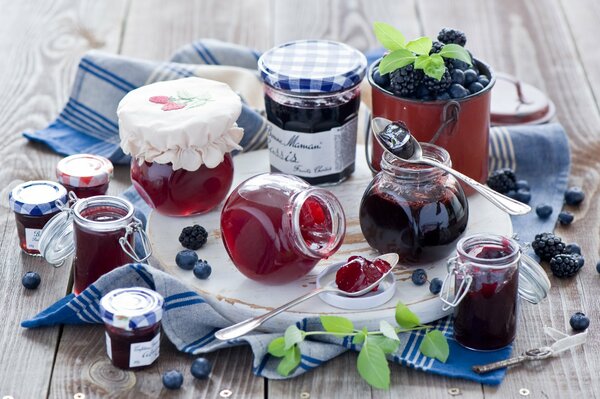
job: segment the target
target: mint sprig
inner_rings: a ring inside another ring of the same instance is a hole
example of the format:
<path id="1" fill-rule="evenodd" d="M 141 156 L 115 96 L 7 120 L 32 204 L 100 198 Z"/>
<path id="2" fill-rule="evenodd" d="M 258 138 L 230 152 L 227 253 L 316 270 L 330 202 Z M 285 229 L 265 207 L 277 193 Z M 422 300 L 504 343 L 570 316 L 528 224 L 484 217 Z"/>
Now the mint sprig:
<path id="1" fill-rule="evenodd" d="M 403 34 L 391 25 L 381 22 L 374 22 L 374 32 L 379 42 L 390 52 L 384 56 L 379 65 L 379 72 L 383 75 L 404 67 L 413 64 L 415 69 L 421 69 L 427 75 L 439 81 L 447 69 L 444 62 L 444 58 L 458 59 L 466 63 L 471 67 L 472 63 L 469 53 L 462 46 L 455 44 L 447 44 L 443 46 L 440 52 L 429 55 L 433 44 L 432 40 L 427 37 L 422 37 L 412 40 L 407 43 Z"/>
<path id="2" fill-rule="evenodd" d="M 446 338 L 441 331 L 434 329 L 430 326 L 421 324 L 419 318 L 402 303 L 398 303 L 395 310 L 395 319 L 398 327 L 393 326 L 385 320 L 380 321 L 379 330 L 375 331 L 368 331 L 366 327 L 357 330 L 350 319 L 338 316 L 321 316 L 320 320 L 324 331 L 302 331 L 294 325 L 288 327 L 282 337 L 278 337 L 271 341 L 268 347 L 268 353 L 275 357 L 281 358 L 277 368 L 278 373 L 284 376 L 289 376 L 301 363 L 301 350 L 299 344 L 307 337 L 319 335 L 327 335 L 339 337 L 352 337 L 352 343 L 356 345 L 362 345 L 357 360 L 357 369 L 361 377 L 372 386 L 379 389 L 388 389 L 390 384 L 390 369 L 386 356 L 397 352 L 400 345 L 399 333 L 418 330 L 426 330 L 425 336 L 419 348 L 423 355 L 434 358 L 445 363 L 449 355 L 449 346 Z"/>

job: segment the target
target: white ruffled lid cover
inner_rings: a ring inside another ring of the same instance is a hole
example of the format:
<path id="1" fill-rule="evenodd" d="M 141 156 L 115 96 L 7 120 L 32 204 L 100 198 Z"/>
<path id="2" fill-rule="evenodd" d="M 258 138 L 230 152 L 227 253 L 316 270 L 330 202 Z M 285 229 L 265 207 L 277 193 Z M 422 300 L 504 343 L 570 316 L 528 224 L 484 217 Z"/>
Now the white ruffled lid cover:
<path id="1" fill-rule="evenodd" d="M 117 110 L 121 143 L 121 147 L 126 154 L 130 154 L 141 163 L 145 161 L 163 164 L 171 163 L 174 170 L 183 169 L 191 171 L 197 170 L 203 164 L 210 168 L 214 168 L 222 162 L 225 154 L 233 150 L 241 150 L 239 143 L 243 135 L 243 129 L 237 126 L 236 121 L 242 111 L 241 98 L 226 84 L 211 80 L 193 77 L 183 79 L 153 83 L 129 92 L 120 102 Z"/>

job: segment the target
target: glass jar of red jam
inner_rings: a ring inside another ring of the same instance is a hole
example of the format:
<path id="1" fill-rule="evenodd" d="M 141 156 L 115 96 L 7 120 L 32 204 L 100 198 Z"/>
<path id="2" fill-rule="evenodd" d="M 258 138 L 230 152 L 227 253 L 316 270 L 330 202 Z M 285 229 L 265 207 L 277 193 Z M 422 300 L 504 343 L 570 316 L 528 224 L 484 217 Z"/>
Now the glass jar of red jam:
<path id="1" fill-rule="evenodd" d="M 385 152 L 381 164 L 382 170 L 377 174 L 367 188 L 361 201 L 359 215 L 361 230 L 369 245 L 381 253 L 396 252 L 403 261 L 419 263 L 441 259 L 447 256 L 455 247 L 455 243 L 465 230 L 468 222 L 468 203 L 462 188 L 456 179 L 439 168 L 405 162 L 391 154 Z M 442 148 L 431 144 L 422 143 L 423 155 L 451 167 L 451 162 L 448 152 Z"/>
<path id="2" fill-rule="evenodd" d="M 105 325 L 106 347 L 108 356 L 112 361 L 114 366 L 125 370 L 142 368 L 150 365 L 159 357 L 161 328 L 164 300 L 162 296 L 156 292 L 142 287 L 116 289 L 103 296 L 100 302 L 100 313 Z"/>
<path id="3" fill-rule="evenodd" d="M 119 103 L 118 110 L 121 145 L 124 153 L 132 155 L 131 180 L 136 190 L 145 201 L 159 213 L 170 216 L 187 216 L 208 212 L 217 207 L 226 197 L 232 184 L 234 167 L 230 152 L 243 149 L 238 145 L 244 132 L 236 123 L 242 108 L 240 97 L 224 83 L 194 77 L 182 79 L 154 83 L 129 92 Z"/>
<path id="4" fill-rule="evenodd" d="M 40 251 L 49 264 L 60 265 L 71 254 L 76 254 L 73 261 L 74 277 L 73 292 L 79 294 L 100 277 L 116 268 L 132 261 L 139 262 L 145 261 L 150 255 L 149 245 L 141 223 L 134 215 L 134 206 L 128 201 L 119 197 L 107 196 L 95 196 L 78 200 L 72 207 L 50 221 L 43 231 L 40 241 Z M 137 255 L 134 249 L 134 239 L 136 231 L 142 241 L 145 253 L 144 258 Z"/>
<path id="5" fill-rule="evenodd" d="M 30 181 L 21 184 L 14 188 L 9 194 L 9 198 L 10 206 L 15 215 L 16 224 L 20 247 L 24 253 L 31 255 L 40 255 L 39 243 L 42 230 L 49 220 L 60 212 L 62 206 L 66 205 L 67 201 L 67 191 L 62 185 L 49 181 Z"/>
<path id="6" fill-rule="evenodd" d="M 56 173 L 58 180 L 69 192 L 73 192 L 78 198 L 86 198 L 99 195 L 105 195 L 108 189 L 110 179 L 113 173 L 113 165 L 109 160 L 101 156 L 89 154 L 76 154 L 67 157 L 58 162 L 56 169 Z"/>
<path id="7" fill-rule="evenodd" d="M 314 185 L 336 184 L 348 178 L 355 170 L 355 158 L 358 112 L 360 104 L 360 90 L 358 86 L 364 77 L 367 63 L 365 56 L 356 49 L 341 43 L 322 40 L 301 40 L 283 44 L 264 53 L 257 62 L 265 87 L 265 105 L 267 117 L 271 124 L 268 143 L 270 157 L 271 171 L 297 176 Z"/>
<path id="8" fill-rule="evenodd" d="M 448 262 L 449 273 L 444 282 L 441 294 L 446 309 L 454 306 L 454 336 L 457 342 L 470 349 L 481 350 L 497 350 L 510 344 L 515 339 L 517 323 L 518 296 L 534 304 L 545 298 L 550 287 L 550 282 L 545 272 L 537 262 L 522 252 L 520 246 L 514 239 L 492 234 L 481 234 L 462 238 L 457 245 L 457 255 Z M 454 299 L 450 301 L 449 294 L 452 279 L 454 284 Z"/>
<path id="9" fill-rule="evenodd" d="M 304 276 L 322 259 L 329 257 L 338 250 L 342 243 L 345 233 L 345 217 L 341 205 L 335 196 L 324 189 L 312 187 L 300 178 L 279 174 L 261 174 L 247 180 L 238 186 L 229 196 L 224 206 L 221 216 L 221 232 L 224 245 L 235 266 L 247 277 L 266 284 L 284 284 Z"/>

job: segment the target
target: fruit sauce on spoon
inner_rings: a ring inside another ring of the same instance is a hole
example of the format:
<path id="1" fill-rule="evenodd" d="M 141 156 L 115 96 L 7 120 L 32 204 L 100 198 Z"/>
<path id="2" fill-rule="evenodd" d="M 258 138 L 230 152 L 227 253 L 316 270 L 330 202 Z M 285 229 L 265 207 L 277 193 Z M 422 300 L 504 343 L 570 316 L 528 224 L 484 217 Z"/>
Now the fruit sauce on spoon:
<path id="1" fill-rule="evenodd" d="M 411 135 L 406 125 L 402 122 L 392 122 L 386 126 L 383 130 L 378 133 L 379 140 L 384 145 L 386 149 L 396 156 L 402 159 L 408 159 L 412 157 L 414 153 L 414 144 L 411 139 Z"/>
<path id="2" fill-rule="evenodd" d="M 391 268 L 390 264 L 382 259 L 376 259 L 372 262 L 360 256 L 351 256 L 346 264 L 337 271 L 335 280 L 338 288 L 346 292 L 356 292 L 364 289 L 378 280 Z M 375 286 L 372 291 L 377 291 L 378 286 Z"/>

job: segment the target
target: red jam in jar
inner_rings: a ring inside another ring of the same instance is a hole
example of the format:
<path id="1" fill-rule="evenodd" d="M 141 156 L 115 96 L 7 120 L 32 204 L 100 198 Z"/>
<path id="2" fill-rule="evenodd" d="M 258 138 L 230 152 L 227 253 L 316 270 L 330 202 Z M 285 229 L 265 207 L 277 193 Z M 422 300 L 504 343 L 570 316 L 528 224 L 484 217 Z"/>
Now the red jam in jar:
<path id="1" fill-rule="evenodd" d="M 151 365 L 159 356 L 160 347 L 161 323 L 164 301 L 163 297 L 155 291 L 140 287 L 134 287 L 114 290 L 103 296 L 100 302 L 100 313 L 105 325 L 106 346 L 108 355 L 114 366 L 124 370 L 137 369 Z"/>
<path id="2" fill-rule="evenodd" d="M 109 160 L 101 156 L 86 154 L 76 154 L 63 159 L 57 164 L 56 173 L 58 180 L 68 191 L 72 191 L 79 198 L 87 198 L 92 196 L 105 195 L 108 189 L 110 179 L 113 173 L 113 165 Z"/>
<path id="3" fill-rule="evenodd" d="M 318 188 L 314 188 L 300 178 L 278 174 L 262 174 L 247 180 L 234 189 L 226 202 L 221 215 L 221 228 L 222 238 L 226 249 L 235 266 L 247 277 L 266 284 L 284 284 L 297 279 L 308 273 L 321 259 L 329 257 L 338 250 L 342 243 L 345 233 L 345 220 L 342 208 L 338 200 L 328 191 Z"/>
<path id="4" fill-rule="evenodd" d="M 27 254 L 32 255 L 40 255 L 39 243 L 42 230 L 51 218 L 61 212 L 59 205 L 63 205 L 67 203 L 67 191 L 62 185 L 49 181 L 30 181 L 19 185 L 12 190 L 9 195 L 9 200 L 11 208 L 15 214 L 15 217 L 20 248 Z"/>

